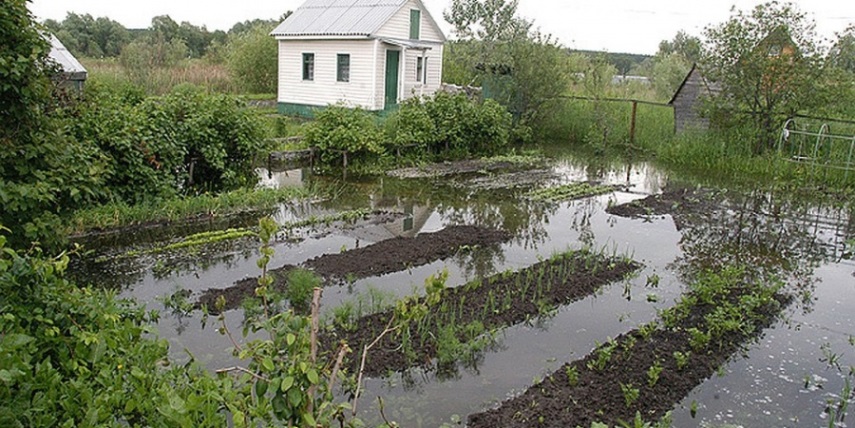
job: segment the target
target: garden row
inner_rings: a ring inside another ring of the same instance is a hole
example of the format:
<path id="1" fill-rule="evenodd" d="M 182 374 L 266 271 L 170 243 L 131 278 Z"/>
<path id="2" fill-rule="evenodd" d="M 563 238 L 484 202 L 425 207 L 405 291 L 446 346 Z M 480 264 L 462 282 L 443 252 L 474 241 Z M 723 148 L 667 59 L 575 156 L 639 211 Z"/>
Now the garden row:
<path id="1" fill-rule="evenodd" d="M 654 422 L 661 419 L 695 387 L 715 373 L 726 361 L 774 320 L 790 299 L 781 293 L 780 283 L 766 284 L 751 280 L 744 269 L 729 267 L 717 272 L 704 272 L 691 284 L 690 291 L 673 307 L 662 312 L 658 321 L 649 323 L 603 344 L 582 359 L 569 363 L 552 373 L 520 395 L 503 403 L 500 407 L 469 416 L 468 427 L 522 427 L 535 426 L 588 427 L 597 422 L 612 426 L 639 421 Z"/>

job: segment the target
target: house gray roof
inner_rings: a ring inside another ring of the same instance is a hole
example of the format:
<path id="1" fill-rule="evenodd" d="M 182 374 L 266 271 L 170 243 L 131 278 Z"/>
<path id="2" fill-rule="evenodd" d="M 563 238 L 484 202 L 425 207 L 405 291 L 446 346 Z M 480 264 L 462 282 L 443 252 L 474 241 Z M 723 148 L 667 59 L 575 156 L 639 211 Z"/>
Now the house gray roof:
<path id="1" fill-rule="evenodd" d="M 398 11 L 406 4 L 408 0 L 307 0 L 270 34 L 274 36 L 280 37 L 319 36 L 362 36 L 369 37 L 379 30 Z M 420 5 L 424 8 L 420 0 L 416 0 Z"/>
<path id="2" fill-rule="evenodd" d="M 65 47 L 56 36 L 50 35 L 51 50 L 49 54 L 49 58 L 58 64 L 61 68 L 63 72 L 70 76 L 71 80 L 85 80 L 87 75 L 87 71 L 83 66 Z"/>

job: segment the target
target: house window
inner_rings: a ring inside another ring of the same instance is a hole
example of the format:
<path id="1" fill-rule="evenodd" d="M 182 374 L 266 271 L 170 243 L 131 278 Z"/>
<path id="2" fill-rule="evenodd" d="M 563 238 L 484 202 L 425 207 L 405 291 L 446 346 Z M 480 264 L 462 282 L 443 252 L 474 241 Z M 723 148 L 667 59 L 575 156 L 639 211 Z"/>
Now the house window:
<path id="1" fill-rule="evenodd" d="M 417 57 L 416 70 L 416 82 L 427 83 L 427 62 L 428 58 L 424 57 Z"/>
<path id="2" fill-rule="evenodd" d="M 337 54 L 337 82 L 350 82 L 350 54 Z"/>
<path id="3" fill-rule="evenodd" d="M 410 15 L 410 39 L 414 40 L 418 40 L 420 37 L 420 10 L 416 9 L 412 9 Z"/>
<path id="4" fill-rule="evenodd" d="M 302 76 L 303 80 L 308 81 L 314 81 L 314 61 L 315 57 L 314 53 L 302 53 Z"/>

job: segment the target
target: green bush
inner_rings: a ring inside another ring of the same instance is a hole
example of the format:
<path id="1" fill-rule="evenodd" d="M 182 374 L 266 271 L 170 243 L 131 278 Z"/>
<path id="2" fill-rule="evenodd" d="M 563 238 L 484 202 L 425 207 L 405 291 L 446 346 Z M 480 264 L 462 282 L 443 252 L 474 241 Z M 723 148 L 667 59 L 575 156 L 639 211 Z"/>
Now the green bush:
<path id="1" fill-rule="evenodd" d="M 287 287 L 285 295 L 293 308 L 300 310 L 304 310 L 308 309 L 315 288 L 321 287 L 322 283 L 321 278 L 311 271 L 303 269 L 296 269 L 289 272 L 287 280 Z"/>
<path id="2" fill-rule="evenodd" d="M 37 251 L 24 254 L 8 250 L 5 236 L 0 237 L 0 346 L 0 426 L 226 426 L 220 401 L 214 393 L 215 380 L 194 363 L 178 367 L 167 364 L 168 346 L 166 341 L 151 338 L 149 325 L 155 317 L 130 302 L 118 299 L 109 291 L 78 288 L 61 277 L 70 257 L 47 258 Z"/>
<path id="3" fill-rule="evenodd" d="M 496 153 L 501 151 L 509 145 L 513 131 L 513 117 L 503 106 L 492 100 L 486 100 L 482 102 L 473 101 L 461 94 L 453 95 L 441 92 L 425 102 L 425 108 L 435 124 L 436 136 L 431 139 L 437 152 L 445 150 L 451 157 L 471 155 L 487 155 Z"/>
<path id="4" fill-rule="evenodd" d="M 253 167 L 253 160 L 262 148 L 264 131 L 259 119 L 236 98 L 225 95 L 210 95 L 190 86 L 180 85 L 171 93 L 163 97 L 143 99 L 133 87 L 110 87 L 94 84 L 87 88 L 85 100 L 67 113 L 67 125 L 69 134 L 79 141 L 85 142 L 99 148 L 108 161 L 106 189 L 112 200 L 136 203 L 153 198 L 161 198 L 201 192 L 231 190 L 244 186 L 254 185 L 257 179 Z"/>
<path id="5" fill-rule="evenodd" d="M 278 42 L 268 34 L 273 29 L 265 24 L 261 24 L 244 33 L 232 37 L 227 46 L 227 62 L 228 69 L 242 91 L 246 93 L 275 93 L 277 88 L 278 62 Z"/>
<path id="6" fill-rule="evenodd" d="M 370 113 L 360 108 L 350 108 L 343 105 L 333 105 L 318 112 L 313 123 L 308 128 L 306 132 L 306 143 L 319 149 L 322 162 L 328 165 L 340 165 L 344 152 L 348 152 L 348 162 L 354 161 L 371 160 L 384 153 L 383 140 L 383 133 L 377 122 L 377 118 Z"/>
<path id="7" fill-rule="evenodd" d="M 387 135 L 389 143 L 393 147 L 417 146 L 423 149 L 429 148 L 433 146 L 436 140 L 436 134 L 437 130 L 436 125 L 428 111 L 426 104 L 417 98 L 411 98 L 400 104 L 399 110 L 388 119 L 386 125 L 388 130 Z"/>

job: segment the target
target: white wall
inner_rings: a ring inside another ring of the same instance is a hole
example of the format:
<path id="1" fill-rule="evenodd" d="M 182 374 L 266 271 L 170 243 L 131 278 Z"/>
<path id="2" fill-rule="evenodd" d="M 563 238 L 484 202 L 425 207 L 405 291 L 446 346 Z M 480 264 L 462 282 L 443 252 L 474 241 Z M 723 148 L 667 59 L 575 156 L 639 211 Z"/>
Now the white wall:
<path id="1" fill-rule="evenodd" d="M 324 106 L 342 101 L 352 106 L 360 106 L 367 109 L 375 109 L 378 101 L 373 92 L 376 72 L 374 50 L 376 44 L 374 40 L 279 40 L 279 78 L 278 101 L 282 103 L 289 103 L 319 106 Z M 337 82 L 337 54 L 350 54 L 350 82 Z M 314 81 L 302 81 L 302 53 L 315 53 Z"/>
<path id="2" fill-rule="evenodd" d="M 417 58 L 423 56 L 422 51 L 414 50 L 407 50 L 405 62 L 403 91 L 402 95 L 404 99 L 414 96 L 431 96 L 440 88 L 442 75 L 442 61 L 443 49 L 442 45 L 438 45 L 433 48 L 424 52 L 424 57 L 427 58 L 427 81 L 424 83 L 418 81 L 416 72 L 417 68 Z"/>
<path id="3" fill-rule="evenodd" d="M 443 40 L 440 34 L 437 30 L 429 21 L 428 16 L 429 12 L 425 9 L 420 8 L 418 4 L 415 0 L 410 0 L 375 34 L 379 37 L 385 37 L 401 39 L 409 39 L 410 31 L 410 11 L 413 9 L 421 9 L 420 36 L 420 40 L 439 42 Z"/>

